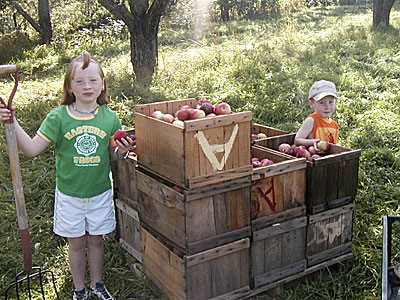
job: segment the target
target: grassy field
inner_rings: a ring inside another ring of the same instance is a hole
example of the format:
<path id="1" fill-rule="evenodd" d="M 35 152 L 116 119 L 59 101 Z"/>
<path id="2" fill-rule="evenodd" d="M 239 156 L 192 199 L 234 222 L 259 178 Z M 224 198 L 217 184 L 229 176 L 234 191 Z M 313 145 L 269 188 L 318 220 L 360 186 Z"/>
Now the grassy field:
<path id="1" fill-rule="evenodd" d="M 353 261 L 324 270 L 282 288 L 281 293 L 273 299 L 314 299 L 323 300 L 352 299 L 363 300 L 380 298 L 380 280 L 382 253 L 382 215 L 399 213 L 400 185 L 400 11 L 395 6 L 391 15 L 391 27 L 385 30 L 372 30 L 372 10 L 355 10 L 351 7 L 329 7 L 305 10 L 294 14 L 262 19 L 209 24 L 203 38 L 194 40 L 190 30 L 162 27 L 159 36 L 160 45 L 159 66 L 152 85 L 147 88 L 136 86 L 132 83 L 129 46 L 126 30 L 116 24 L 91 31 L 82 30 L 76 34 L 57 38 L 53 45 L 35 47 L 14 61 L 24 73 L 15 101 L 18 107 L 17 118 L 29 134 L 33 135 L 48 112 L 59 104 L 62 87 L 62 78 L 69 60 L 86 49 L 102 62 L 110 89 L 111 108 L 116 110 L 126 128 L 134 127 L 133 108 L 139 103 L 191 97 L 206 97 L 214 102 L 227 101 L 237 111 L 252 110 L 255 122 L 293 132 L 297 131 L 302 121 L 310 112 L 307 102 L 308 89 L 314 81 L 322 78 L 335 81 L 340 95 L 335 116 L 341 130 L 339 144 L 354 149 L 363 149 L 360 161 L 358 193 L 356 199 L 353 234 Z M 69 299 L 72 289 L 72 282 L 67 261 L 67 242 L 52 233 L 52 211 L 55 176 L 53 148 L 49 147 L 44 153 L 33 159 L 20 156 L 30 228 L 34 264 L 48 268 L 55 273 L 62 299 Z M 4 134 L 1 134 L 0 209 L 0 296 L 13 280 L 16 271 L 23 269 L 18 230 Z M 117 299 L 163 299 L 156 288 L 146 277 L 137 277 L 131 268 L 133 262 L 121 249 L 112 234 L 106 240 L 105 281 Z M 0 80 L 0 93 L 4 98 L 12 89 L 12 80 Z M 393 250 L 394 262 L 398 262 L 400 252 L 397 241 Z M 272 299 L 266 295 L 259 295 L 253 299 Z"/>

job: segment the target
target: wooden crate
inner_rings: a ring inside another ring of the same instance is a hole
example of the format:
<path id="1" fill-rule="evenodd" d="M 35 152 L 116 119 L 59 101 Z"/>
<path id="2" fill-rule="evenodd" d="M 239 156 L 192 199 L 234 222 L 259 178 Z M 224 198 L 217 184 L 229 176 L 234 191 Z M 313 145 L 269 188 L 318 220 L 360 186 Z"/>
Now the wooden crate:
<path id="1" fill-rule="evenodd" d="M 309 267 L 336 257 L 351 252 L 352 237 L 353 211 L 355 204 L 353 203 L 347 205 L 313 215 L 308 216 L 306 254 Z"/>
<path id="2" fill-rule="evenodd" d="M 136 127 L 138 163 L 143 167 L 182 187 L 194 188 L 250 175 L 252 171 L 250 160 L 250 130 L 252 113 L 248 111 L 195 120 L 185 121 L 183 128 L 150 117 L 151 113 L 157 109 L 165 113 L 174 114 L 181 106 L 186 105 L 194 106 L 196 99 L 187 99 L 161 102 L 137 106 L 135 114 L 135 127 Z"/>
<path id="3" fill-rule="evenodd" d="M 271 137 L 278 136 L 286 134 L 288 134 L 288 132 L 275 128 L 263 125 L 257 124 L 252 124 L 251 129 L 251 134 L 254 134 L 263 133 L 267 135 L 267 137 Z M 261 138 L 260 140 L 262 140 Z"/>
<path id="4" fill-rule="evenodd" d="M 306 205 L 308 213 L 313 214 L 354 202 L 357 191 L 358 180 L 359 158 L 361 154 L 360 148 L 355 150 L 333 144 L 332 143 L 326 155 L 311 162 L 307 162 L 306 187 Z M 287 143 L 292 144 L 294 141 L 295 134 L 288 134 L 280 136 L 265 139 L 261 141 L 256 141 L 256 145 L 276 150 L 281 143 Z"/>
<path id="5" fill-rule="evenodd" d="M 132 203 L 122 199 L 115 199 L 117 217 L 118 229 L 119 241 L 123 249 L 131 255 L 140 262 L 142 261 L 141 251 L 140 234 L 140 223 L 137 208 L 135 207 L 131 207 Z"/>
<path id="6" fill-rule="evenodd" d="M 241 299 L 250 292 L 249 283 L 249 238 L 239 240 L 193 255 L 180 257 L 174 253 L 160 241 L 142 227 L 141 231 L 142 241 L 142 248 L 143 266 L 145 274 L 160 288 L 162 292 L 172 300 L 204 300 L 208 299 L 219 300 Z"/>
<path id="7" fill-rule="evenodd" d="M 289 158 L 276 151 L 267 148 L 252 146 L 252 157 L 257 157 L 261 159 L 269 159 L 275 162 L 275 164 L 253 169 L 251 189 L 251 219 L 259 218 L 285 210 L 298 207 L 305 207 L 306 183 L 306 168 L 307 166 L 305 158 Z"/>
<path id="8" fill-rule="evenodd" d="M 306 256 L 306 233 L 307 217 L 295 214 L 297 217 L 286 219 L 276 223 L 277 216 L 273 215 L 264 218 L 264 223 L 257 222 L 257 227 L 253 228 L 252 238 L 250 250 L 251 250 L 251 286 L 256 289 L 281 279 L 304 271 L 307 265 Z M 282 219 L 283 214 L 277 219 Z"/>
<path id="9" fill-rule="evenodd" d="M 136 179 L 138 191 L 138 208 L 141 222 L 173 243 L 175 247 L 186 254 L 196 253 L 228 243 L 241 238 L 250 237 L 250 176 L 203 188 L 192 190 L 185 190 L 181 194 L 151 174 L 141 170 L 136 170 Z"/>
<path id="10" fill-rule="evenodd" d="M 117 197 L 131 203 L 132 206 L 137 206 L 137 192 L 135 180 L 135 171 L 137 167 L 137 161 L 136 157 L 127 156 L 129 157 L 125 160 L 119 159 L 117 161 L 117 182 L 118 186 L 117 193 Z"/>

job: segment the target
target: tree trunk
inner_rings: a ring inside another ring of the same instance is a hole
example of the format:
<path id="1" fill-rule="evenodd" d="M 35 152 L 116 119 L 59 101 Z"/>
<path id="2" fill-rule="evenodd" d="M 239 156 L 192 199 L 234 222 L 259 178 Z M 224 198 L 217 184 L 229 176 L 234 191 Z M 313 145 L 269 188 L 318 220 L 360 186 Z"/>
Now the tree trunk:
<path id="1" fill-rule="evenodd" d="M 39 22 L 41 30 L 41 37 L 42 43 L 44 43 L 49 44 L 52 38 L 53 34 L 51 21 L 50 14 L 49 1 L 47 0 L 38 0 L 38 8 Z"/>
<path id="2" fill-rule="evenodd" d="M 129 0 L 129 10 L 124 4 L 117 4 L 112 0 L 98 0 L 100 4 L 110 11 L 115 17 L 123 21 L 127 26 L 130 33 L 131 55 L 131 61 L 134 70 L 136 81 L 146 85 L 150 85 L 157 62 L 158 52 L 158 30 L 161 17 L 165 12 L 166 8 L 171 4 L 176 2 L 173 0 L 153 0 L 150 4 L 148 0 Z"/>
<path id="3" fill-rule="evenodd" d="M 48 0 L 38 0 L 38 7 L 39 25 L 16 1 L 11 1 L 11 3 L 15 8 L 30 24 L 41 36 L 41 42 L 49 44 L 52 38 L 52 28 L 50 15 L 49 4 Z"/>
<path id="4" fill-rule="evenodd" d="M 373 7 L 373 26 L 376 27 L 381 27 L 381 26 L 385 27 L 389 26 L 390 12 L 395 0 L 374 0 Z"/>
<path id="5" fill-rule="evenodd" d="M 225 22 L 230 20 L 229 12 L 230 8 L 228 3 L 226 2 L 229 0 L 219 0 L 218 3 L 220 8 L 221 14 L 221 19 L 224 23 Z"/>

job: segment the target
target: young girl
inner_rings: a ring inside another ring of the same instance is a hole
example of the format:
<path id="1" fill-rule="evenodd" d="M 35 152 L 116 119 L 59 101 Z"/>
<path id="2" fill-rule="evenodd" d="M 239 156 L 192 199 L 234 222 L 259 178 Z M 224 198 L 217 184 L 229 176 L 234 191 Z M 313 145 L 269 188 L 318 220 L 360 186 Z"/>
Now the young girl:
<path id="1" fill-rule="evenodd" d="M 107 91 L 106 82 L 101 65 L 86 52 L 82 55 L 72 60 L 66 72 L 61 106 L 54 109 L 48 114 L 34 137 L 29 137 L 14 118 L 17 143 L 26 156 L 33 157 L 42 152 L 50 143 L 54 143 L 55 147 L 56 166 L 57 172 L 54 211 L 54 232 L 58 235 L 68 238 L 69 246 L 69 262 L 75 288 L 73 299 L 89 299 L 89 293 L 85 286 L 85 251 L 87 247 L 87 258 L 91 278 L 89 292 L 100 299 L 114 299 L 110 294 L 102 281 L 103 262 L 104 258 L 103 245 L 103 235 L 112 232 L 116 227 L 110 177 L 110 152 L 120 158 L 126 157 L 133 142 L 130 137 L 114 143 L 113 136 L 116 131 L 121 128 L 121 123 L 116 113 L 104 106 L 109 102 L 106 97 Z M 0 104 L 0 119 L 3 123 L 13 117 L 13 113 Z"/>

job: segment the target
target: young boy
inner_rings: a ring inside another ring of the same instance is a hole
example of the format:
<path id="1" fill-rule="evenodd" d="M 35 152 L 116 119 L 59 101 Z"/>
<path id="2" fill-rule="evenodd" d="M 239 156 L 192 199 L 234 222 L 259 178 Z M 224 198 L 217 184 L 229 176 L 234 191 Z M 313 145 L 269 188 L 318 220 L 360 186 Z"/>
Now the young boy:
<path id="1" fill-rule="evenodd" d="M 309 104 L 314 111 L 314 112 L 307 117 L 297 133 L 295 137 L 294 143 L 298 145 L 313 146 L 317 149 L 316 144 L 320 141 L 326 141 L 330 143 L 336 144 L 338 138 L 339 126 L 331 117 L 335 110 L 337 100 L 338 96 L 335 84 L 332 81 L 321 80 L 314 83 L 310 89 L 309 94 Z"/>

